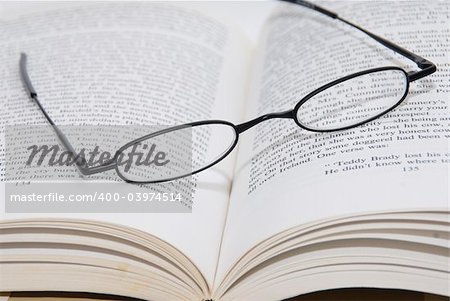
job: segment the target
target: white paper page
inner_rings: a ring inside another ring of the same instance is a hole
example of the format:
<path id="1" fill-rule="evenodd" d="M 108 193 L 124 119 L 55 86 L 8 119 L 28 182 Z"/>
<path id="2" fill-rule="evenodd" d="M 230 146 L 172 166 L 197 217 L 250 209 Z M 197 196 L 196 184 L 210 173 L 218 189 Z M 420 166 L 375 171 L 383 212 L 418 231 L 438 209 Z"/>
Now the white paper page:
<path id="1" fill-rule="evenodd" d="M 46 124 L 44 117 L 25 92 L 19 78 L 19 52 L 28 53 L 30 75 L 43 105 L 57 124 L 127 124 L 138 123 L 172 125 L 204 119 L 222 119 L 237 123 L 241 117 L 247 76 L 247 59 L 249 48 L 245 39 L 226 25 L 212 18 L 196 13 L 192 9 L 203 10 L 200 4 L 192 5 L 173 3 L 110 3 L 94 10 L 90 4 L 58 3 L 56 8 L 64 10 L 58 13 L 48 13 L 14 21 L 14 15 L 7 13 L 8 5 L 4 6 L 1 30 L 0 75 L 2 135 L 6 125 L 27 123 Z M 1 219 L 56 217 L 90 219 L 115 223 L 133 227 L 150 233 L 172 244 L 183 252 L 195 263 L 208 281 L 212 280 L 215 269 L 228 200 L 231 175 L 234 159 L 232 155 L 216 167 L 201 174 L 198 178 L 192 213 L 143 214 L 6 214 L 2 211 Z M 161 74 L 175 74 L 168 80 L 183 83 L 189 71 L 172 69 L 173 65 L 161 63 L 166 58 L 173 59 L 177 50 L 182 56 L 187 68 L 193 65 L 191 77 L 201 87 L 209 86 L 202 99 L 194 97 L 191 90 L 184 100 L 181 94 L 177 101 L 177 106 L 171 107 L 163 87 L 159 94 L 154 90 Z M 143 106 L 124 107 L 115 114 L 102 114 L 102 107 L 115 106 L 120 99 L 139 99 Z M 139 92 L 147 93 L 147 97 L 158 96 L 160 101 L 144 103 L 144 98 L 131 88 L 120 86 L 124 79 L 129 79 L 139 87 Z M 129 66 L 139 66 L 139 59 L 149 64 L 152 59 L 162 67 L 142 68 L 120 72 L 127 64 L 127 59 L 133 59 Z M 32 11 L 38 11 L 53 8 L 53 4 L 33 4 Z M 96 99 L 83 85 L 88 82 L 97 87 Z M 0 185 L 0 200 L 4 203 L 4 185 Z M 81 6 L 80 10 L 69 8 L 65 11 L 65 6 Z M 215 136 L 211 141 L 212 146 L 219 137 Z M 151 22 L 156 17 L 159 22 Z"/>
<path id="2" fill-rule="evenodd" d="M 426 5 L 407 2 L 328 2 L 321 3 L 346 19 L 415 52 L 437 64 L 438 70 L 435 75 L 410 83 L 410 94 L 404 103 L 392 113 L 363 127 L 332 134 L 311 133 L 298 128 L 293 120 L 277 119 L 266 121 L 242 135 L 240 152 L 235 171 L 234 183 L 216 280 L 217 286 L 235 262 L 253 246 L 279 232 L 301 224 L 335 216 L 373 211 L 406 210 L 419 210 L 425 208 L 441 208 L 448 211 L 449 164 L 449 52 L 448 2 L 429 1 Z M 292 109 L 299 100 L 313 90 L 334 79 L 365 69 L 386 66 L 399 66 L 409 70 L 417 70 L 413 63 L 400 57 L 355 29 L 309 9 L 286 5 L 269 20 L 258 56 L 252 101 L 247 112 L 247 120 L 263 114 Z"/>

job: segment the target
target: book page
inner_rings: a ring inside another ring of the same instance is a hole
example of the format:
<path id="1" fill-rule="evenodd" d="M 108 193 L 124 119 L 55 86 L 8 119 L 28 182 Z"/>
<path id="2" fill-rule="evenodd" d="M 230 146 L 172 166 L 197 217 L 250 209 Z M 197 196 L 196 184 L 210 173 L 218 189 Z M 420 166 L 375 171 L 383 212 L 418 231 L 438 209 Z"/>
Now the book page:
<path id="1" fill-rule="evenodd" d="M 236 260 L 258 243 L 282 231 L 295 226 L 332 217 L 367 212 L 438 208 L 448 210 L 449 190 L 449 131 L 450 127 L 449 100 L 450 53 L 449 42 L 449 7 L 447 2 L 430 1 L 423 5 L 406 2 L 336 2 L 326 1 L 320 4 L 348 20 L 388 39 L 434 62 L 439 70 L 433 75 L 411 83 L 409 95 L 399 107 L 390 113 L 365 125 L 353 129 L 331 133 L 306 132 L 289 119 L 274 119 L 266 121 L 242 134 L 240 152 L 235 171 L 234 183 L 216 280 L 217 286 Z M 272 16 L 266 26 L 259 50 L 254 79 L 251 101 L 247 109 L 247 121 L 263 114 L 291 109 L 309 92 L 335 79 L 366 69 L 387 66 L 398 66 L 408 71 L 418 70 L 415 65 L 350 26 L 307 8 L 287 4 L 281 6 Z"/>
<path id="2" fill-rule="evenodd" d="M 31 15 L 19 18 L 3 13 L 0 29 L 1 40 L 0 65 L 1 135 L 1 175 L 5 177 L 4 132 L 6 128 L 15 124 L 33 124 L 37 126 L 48 124 L 42 113 L 23 88 L 19 75 L 19 60 L 21 51 L 27 53 L 29 73 L 43 106 L 57 125 L 152 125 L 171 126 L 200 120 L 219 119 L 237 122 L 242 118 L 244 94 L 247 76 L 247 58 L 250 49 L 245 39 L 235 29 L 219 20 L 200 13 L 202 5 L 192 5 L 153 3 L 70 4 L 58 4 L 58 10 L 43 11 L 54 5 L 39 4 Z M 233 154 L 224 161 L 196 177 L 194 198 L 189 203 L 192 213 L 82 213 L 30 213 L 2 214 L 1 219 L 42 218 L 74 218 L 110 222 L 136 228 L 153 234 L 178 248 L 195 263 L 208 281 L 212 280 L 225 218 L 234 159 Z M 210 132 L 208 145 L 203 146 L 208 152 L 221 137 Z M 77 171 L 73 165 L 61 173 L 69 177 Z M 4 185 L 0 185 L 0 199 L 4 209 Z"/>

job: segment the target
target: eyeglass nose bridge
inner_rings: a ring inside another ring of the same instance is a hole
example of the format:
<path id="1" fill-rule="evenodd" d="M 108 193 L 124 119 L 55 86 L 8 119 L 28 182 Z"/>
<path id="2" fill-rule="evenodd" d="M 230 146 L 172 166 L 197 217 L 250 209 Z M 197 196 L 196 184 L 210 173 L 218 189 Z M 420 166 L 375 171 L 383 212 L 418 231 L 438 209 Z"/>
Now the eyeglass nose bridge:
<path id="1" fill-rule="evenodd" d="M 262 122 L 270 119 L 279 118 L 284 118 L 293 119 L 295 118 L 294 111 L 295 110 L 286 110 L 286 111 L 271 113 L 265 114 L 258 117 L 247 122 L 240 124 L 236 126 L 236 130 L 239 134 L 253 127 Z"/>

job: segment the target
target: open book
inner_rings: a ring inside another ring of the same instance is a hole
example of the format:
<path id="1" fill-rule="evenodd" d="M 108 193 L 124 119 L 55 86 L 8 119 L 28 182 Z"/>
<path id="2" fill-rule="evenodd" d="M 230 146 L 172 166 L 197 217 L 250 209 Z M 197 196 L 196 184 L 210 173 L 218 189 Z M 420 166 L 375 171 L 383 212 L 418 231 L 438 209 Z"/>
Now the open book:
<path id="1" fill-rule="evenodd" d="M 302 130 L 290 120 L 276 119 L 264 122 L 242 134 L 237 149 L 219 164 L 197 175 L 191 213 L 2 213 L 0 291 L 73 291 L 114 294 L 150 300 L 278 300 L 315 291 L 351 287 L 371 287 L 407 289 L 449 296 L 449 167 L 450 91 L 449 4 L 442 0 L 415 4 L 409 1 L 371 2 L 323 2 L 330 10 L 429 59 L 437 65 L 437 73 L 411 84 L 409 96 L 401 106 L 387 115 L 361 127 L 332 133 L 313 133 Z M 21 52 L 26 52 L 30 59 L 29 71 L 44 106 L 57 124 L 151 124 L 174 125 L 203 119 L 221 119 L 238 124 L 266 113 L 290 109 L 306 94 L 329 81 L 364 69 L 385 66 L 399 66 L 408 71 L 417 68 L 414 64 L 350 27 L 308 8 L 285 3 L 274 3 L 257 43 L 253 46 L 239 29 L 201 3 L 109 3 L 56 9 L 19 16 L 8 16 L 0 22 L 0 90 L 2 131 L 11 124 L 46 124 L 46 120 L 29 99 L 20 80 L 18 62 Z M 219 135 L 211 135 L 208 148 L 221 139 Z M 5 176 L 4 157 L 2 153 L 1 176 Z M 3 185 L 0 199 L 6 204 Z"/>

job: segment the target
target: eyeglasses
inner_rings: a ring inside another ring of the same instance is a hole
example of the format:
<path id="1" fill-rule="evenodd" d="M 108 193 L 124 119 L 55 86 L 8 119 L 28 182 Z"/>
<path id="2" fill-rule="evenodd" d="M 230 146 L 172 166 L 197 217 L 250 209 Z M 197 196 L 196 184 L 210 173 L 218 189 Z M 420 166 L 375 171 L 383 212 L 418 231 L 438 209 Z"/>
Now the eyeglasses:
<path id="1" fill-rule="evenodd" d="M 75 164 L 83 175 L 92 175 L 115 169 L 120 178 L 127 182 L 144 184 L 166 182 L 196 174 L 218 163 L 231 153 L 237 144 L 240 134 L 266 120 L 277 118 L 293 119 L 300 128 L 314 132 L 332 132 L 350 129 L 369 122 L 395 109 L 407 96 L 410 83 L 436 72 L 436 66 L 431 62 L 338 16 L 333 12 L 306 1 L 283 0 L 303 6 L 345 23 L 369 36 L 386 47 L 414 62 L 420 71 L 407 72 L 401 68 L 392 66 L 370 69 L 348 75 L 321 86 L 301 99 L 292 110 L 266 114 L 237 125 L 224 120 L 207 120 L 188 123 L 172 127 L 149 134 L 129 142 L 117 150 L 113 158 L 97 166 L 89 166 L 83 157 L 75 157 Z M 41 104 L 33 87 L 26 68 L 27 58 L 23 52 L 20 59 L 20 72 L 23 83 L 32 100 L 34 100 L 54 130 L 67 151 L 75 156 L 76 152 L 68 139 L 52 120 Z M 167 157 L 162 160 L 162 164 L 140 164 L 137 154 L 139 150 L 145 150 L 150 145 L 156 145 L 165 144 Z M 219 134 L 221 138 L 210 150 L 206 149 L 204 143 L 211 133 Z M 128 156 L 127 164 L 123 164 L 123 158 Z M 190 156 L 185 155 L 190 149 Z"/>

